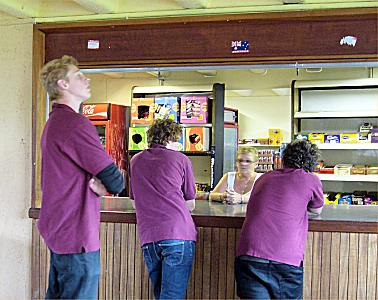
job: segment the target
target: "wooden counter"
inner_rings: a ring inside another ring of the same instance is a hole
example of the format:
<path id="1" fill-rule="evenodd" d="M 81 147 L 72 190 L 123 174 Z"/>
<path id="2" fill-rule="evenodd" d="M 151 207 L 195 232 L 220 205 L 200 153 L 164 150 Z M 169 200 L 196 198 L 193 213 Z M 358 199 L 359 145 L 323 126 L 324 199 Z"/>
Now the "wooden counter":
<path id="1" fill-rule="evenodd" d="M 378 207 L 368 206 L 325 206 L 321 216 L 314 218 L 310 217 L 308 238 L 304 264 L 305 268 L 304 299 L 378 299 L 377 249 L 378 239 Z M 197 201 L 193 216 L 198 229 L 198 239 L 196 245 L 196 256 L 187 294 L 187 298 L 203 299 L 236 298 L 233 268 L 236 247 L 245 214 L 246 205 L 232 206 L 204 201 Z M 101 213 L 101 257 L 102 269 L 99 294 L 99 299 L 128 299 L 153 298 L 147 272 L 143 260 L 138 237 L 135 212 L 127 198 L 103 198 L 102 209 L 108 210 Z M 36 220 L 33 220 L 32 299 L 43 298 L 47 284 L 49 253 L 36 229 Z M 38 219 L 39 209 L 31 209 L 29 213 L 30 217 Z"/>

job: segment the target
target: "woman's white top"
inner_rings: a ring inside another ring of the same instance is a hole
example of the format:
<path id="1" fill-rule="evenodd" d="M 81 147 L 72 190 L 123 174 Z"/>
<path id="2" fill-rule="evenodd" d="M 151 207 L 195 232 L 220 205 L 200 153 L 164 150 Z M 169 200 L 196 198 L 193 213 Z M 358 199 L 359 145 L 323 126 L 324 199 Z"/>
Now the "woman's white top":
<path id="1" fill-rule="evenodd" d="M 234 190 L 234 186 L 236 174 L 236 172 L 228 172 L 227 175 L 227 189 L 232 190 Z M 242 199 L 244 203 L 244 198 L 246 202 L 247 201 L 248 201 L 252 190 L 255 182 L 258 177 L 261 176 L 261 173 L 256 173 L 255 180 L 253 181 L 251 189 L 246 193 L 242 194 Z"/>

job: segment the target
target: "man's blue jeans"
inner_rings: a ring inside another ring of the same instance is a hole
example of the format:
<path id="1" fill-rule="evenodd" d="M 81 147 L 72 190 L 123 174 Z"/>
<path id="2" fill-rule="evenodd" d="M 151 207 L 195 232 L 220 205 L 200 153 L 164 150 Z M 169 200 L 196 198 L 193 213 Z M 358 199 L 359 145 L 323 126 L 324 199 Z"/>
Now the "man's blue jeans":
<path id="1" fill-rule="evenodd" d="M 299 267 L 264 259 L 257 258 L 252 256 L 238 256 L 235 261 L 235 275 L 237 286 L 237 295 L 242 299 L 302 299 L 303 287 L 303 266 Z"/>
<path id="2" fill-rule="evenodd" d="M 184 299 L 192 267 L 194 257 L 195 245 L 194 241 L 178 240 L 164 240 L 156 242 L 148 243 L 143 245 L 142 249 L 145 261 L 153 287 L 154 295 L 156 299 Z"/>
<path id="3" fill-rule="evenodd" d="M 50 260 L 49 282 L 47 292 L 45 298 L 48 299 L 90 299 L 97 300 L 99 278 L 100 272 L 100 250 L 92 252 L 73 254 L 57 254 L 51 251 Z"/>

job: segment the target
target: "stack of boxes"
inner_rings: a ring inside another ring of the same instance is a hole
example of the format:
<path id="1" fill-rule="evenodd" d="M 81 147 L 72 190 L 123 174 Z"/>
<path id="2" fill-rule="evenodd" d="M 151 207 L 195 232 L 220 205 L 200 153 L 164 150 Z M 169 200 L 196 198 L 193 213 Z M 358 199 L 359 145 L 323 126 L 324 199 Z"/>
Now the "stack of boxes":
<path id="1" fill-rule="evenodd" d="M 302 139 L 308 140 L 315 143 L 378 143 L 378 128 L 374 128 L 370 123 L 363 123 L 359 128 L 359 132 L 347 133 L 301 133 L 294 135 L 294 139 Z"/>
<path id="2" fill-rule="evenodd" d="M 132 100 L 131 117 L 131 125 L 129 135 L 129 150 L 142 150 L 148 148 L 146 136 L 147 130 L 152 123 L 154 119 L 164 118 L 168 118 L 180 123 L 185 124 L 182 135 L 179 141 L 182 151 L 191 151 L 198 152 L 209 151 L 210 147 L 210 128 L 197 125 L 208 123 L 208 96 L 182 96 L 182 98 L 170 96 L 161 96 L 153 98 L 135 98 Z"/>

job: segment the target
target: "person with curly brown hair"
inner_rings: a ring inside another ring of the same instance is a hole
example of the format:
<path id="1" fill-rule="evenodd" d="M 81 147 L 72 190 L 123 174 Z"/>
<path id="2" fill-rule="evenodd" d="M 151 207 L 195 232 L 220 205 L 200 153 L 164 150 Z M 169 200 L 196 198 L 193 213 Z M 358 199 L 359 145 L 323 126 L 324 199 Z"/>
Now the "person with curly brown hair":
<path id="1" fill-rule="evenodd" d="M 130 162 L 130 196 L 134 201 L 134 206 L 136 210 L 137 224 L 144 258 L 153 287 L 155 299 L 184 299 L 193 263 L 197 231 L 190 212 L 194 207 L 196 193 L 195 182 L 191 163 L 188 157 L 178 151 L 177 143 L 182 131 L 180 125 L 169 119 L 156 119 L 147 132 L 147 140 L 149 148 L 135 155 Z"/>
<path id="2" fill-rule="evenodd" d="M 256 182 L 251 194 L 237 249 L 237 256 L 235 262 L 235 274 L 237 285 L 237 295 L 243 299 L 302 299 L 303 281 L 303 261 L 308 229 L 308 212 L 320 214 L 324 203 L 322 185 L 319 178 L 312 172 L 319 158 L 319 153 L 316 145 L 307 141 L 295 141 L 287 145 L 283 155 L 283 168 L 265 173 Z"/>

